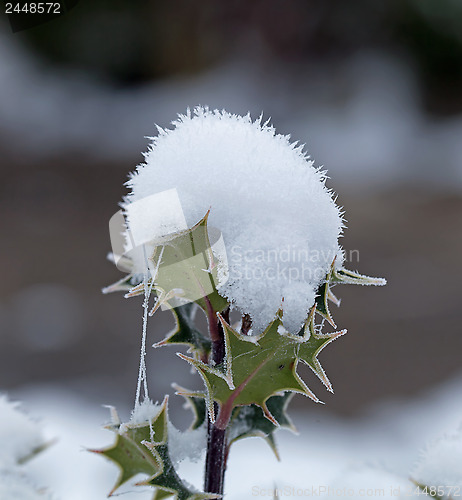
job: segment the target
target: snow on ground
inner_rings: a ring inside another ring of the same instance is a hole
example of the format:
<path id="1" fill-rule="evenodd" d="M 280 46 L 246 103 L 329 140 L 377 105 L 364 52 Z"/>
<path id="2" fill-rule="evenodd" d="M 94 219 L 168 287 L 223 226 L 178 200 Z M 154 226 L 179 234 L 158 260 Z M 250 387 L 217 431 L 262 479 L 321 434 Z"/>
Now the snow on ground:
<path id="1" fill-rule="evenodd" d="M 265 497 L 272 498 L 269 493 L 275 485 L 280 489 L 280 497 L 309 497 L 324 490 L 328 498 L 349 498 L 353 497 L 412 498 L 412 486 L 407 479 L 413 470 L 422 470 L 421 465 L 416 469 L 416 465 L 426 444 L 444 434 L 455 435 L 462 420 L 462 375 L 413 399 L 389 400 L 371 408 L 359 418 L 348 420 L 329 415 L 325 410 L 302 413 L 291 413 L 300 435 L 282 432 L 277 435 L 282 461 L 278 463 L 266 443 L 257 438 L 240 441 L 232 448 L 226 480 L 226 497 L 230 500 Z M 109 421 L 109 409 L 88 402 L 81 395 L 73 394 L 59 385 L 29 387 L 13 393 L 12 397 L 22 400 L 29 413 L 40 418 L 47 438 L 59 438 L 57 443 L 27 464 L 27 473 L 36 484 L 48 486 L 58 499 L 75 500 L 103 500 L 113 485 L 118 473 L 116 467 L 102 458 L 87 452 L 86 448 L 104 447 L 112 443 L 113 434 L 100 426 Z M 200 487 L 202 471 L 201 464 L 181 464 L 181 474 L 192 483 Z M 150 492 L 124 487 L 121 496 L 124 500 L 150 500 Z M 128 417 L 129 409 L 120 408 L 122 416 Z M 447 463 L 451 464 L 451 457 L 446 457 Z M 307 400 L 307 407 L 313 404 Z"/>

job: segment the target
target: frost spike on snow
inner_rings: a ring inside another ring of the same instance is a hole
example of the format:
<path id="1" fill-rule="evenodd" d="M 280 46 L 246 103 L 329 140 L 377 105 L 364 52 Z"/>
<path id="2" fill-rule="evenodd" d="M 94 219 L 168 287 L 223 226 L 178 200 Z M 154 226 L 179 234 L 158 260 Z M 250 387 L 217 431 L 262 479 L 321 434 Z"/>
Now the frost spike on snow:
<path id="1" fill-rule="evenodd" d="M 154 498 L 160 499 L 172 497 L 176 500 L 197 500 L 216 499 L 220 496 L 193 491 L 184 484 L 177 474 L 170 458 L 168 446 L 168 397 L 166 396 L 157 414 L 148 421 L 136 424 L 131 422 L 119 426 L 112 424 L 106 427 L 116 433 L 116 442 L 111 446 L 102 450 L 88 450 L 93 452 L 101 454 L 115 463 L 120 468 L 121 472 L 114 487 L 109 494 L 110 497 L 120 486 L 141 472 L 149 477 L 143 481 L 136 483 L 136 485 L 152 486 L 156 488 Z"/>

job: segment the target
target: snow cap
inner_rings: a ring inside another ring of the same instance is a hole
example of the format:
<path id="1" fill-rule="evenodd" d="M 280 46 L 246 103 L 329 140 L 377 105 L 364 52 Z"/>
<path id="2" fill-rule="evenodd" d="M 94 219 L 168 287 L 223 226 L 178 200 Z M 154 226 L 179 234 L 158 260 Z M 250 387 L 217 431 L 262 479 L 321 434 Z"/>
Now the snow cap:
<path id="1" fill-rule="evenodd" d="M 137 167 L 127 184 L 131 190 L 123 204 L 129 230 L 147 237 L 153 210 L 133 210 L 135 203 L 175 189 L 183 211 L 180 218 L 171 217 L 171 221 L 184 219 L 188 227 L 192 227 L 210 210 L 207 226 L 221 232 L 225 251 L 212 248 L 218 261 L 227 260 L 228 271 L 218 287 L 219 293 L 241 312 L 251 315 L 254 333 L 264 331 L 282 305 L 284 326 L 290 333 L 297 333 L 307 318 L 320 285 L 324 280 L 334 260 L 337 268 L 343 264 L 343 253 L 338 243 L 343 227 L 342 215 L 325 183 L 325 172 L 315 167 L 301 146 L 290 142 L 290 137 L 277 134 L 272 126 L 260 118 L 253 121 L 249 114 L 242 116 L 203 107 L 198 107 L 177 118 L 171 130 L 158 129 L 158 136 L 153 138 L 145 157 L 145 162 Z M 146 273 L 145 259 L 134 254 L 134 272 Z M 182 224 L 177 227 L 170 221 L 167 230 L 172 234 L 183 229 Z M 154 229 L 152 239 L 160 238 Z"/>

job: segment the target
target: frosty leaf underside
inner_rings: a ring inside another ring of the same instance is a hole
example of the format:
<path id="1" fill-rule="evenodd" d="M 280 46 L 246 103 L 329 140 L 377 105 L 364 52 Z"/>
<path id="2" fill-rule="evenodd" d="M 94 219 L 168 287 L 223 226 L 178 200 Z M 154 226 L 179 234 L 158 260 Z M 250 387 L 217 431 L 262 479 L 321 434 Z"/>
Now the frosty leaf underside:
<path id="1" fill-rule="evenodd" d="M 91 450 L 103 455 L 117 464 L 121 471 L 118 480 L 109 495 L 111 496 L 120 486 L 138 474 L 144 474 L 149 477 L 136 485 L 148 485 L 156 488 L 153 500 L 160 500 L 164 498 L 175 498 L 175 500 L 202 500 L 219 498 L 219 496 L 192 491 L 178 476 L 175 470 L 169 454 L 168 439 L 168 423 L 167 398 L 165 398 L 160 410 L 150 421 L 139 424 L 130 423 L 126 424 L 114 424 L 106 427 L 116 433 L 116 441 L 112 446 L 102 450 Z"/>

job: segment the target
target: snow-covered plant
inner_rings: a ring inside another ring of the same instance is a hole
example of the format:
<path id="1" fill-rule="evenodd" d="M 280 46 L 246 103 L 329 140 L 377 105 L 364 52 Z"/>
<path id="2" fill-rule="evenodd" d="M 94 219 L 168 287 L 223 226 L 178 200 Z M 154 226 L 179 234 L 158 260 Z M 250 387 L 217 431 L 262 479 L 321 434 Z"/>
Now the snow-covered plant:
<path id="1" fill-rule="evenodd" d="M 292 395 L 298 393 L 320 402 L 297 373 L 298 362 L 308 365 L 331 392 L 333 387 L 318 360 L 319 353 L 331 342 L 347 331 L 337 329 L 329 308 L 329 302 L 340 305 L 331 288 L 338 284 L 383 285 L 385 280 L 365 276 L 344 269 L 344 253 L 338 242 L 344 227 L 341 211 L 325 185 L 326 173 L 315 166 L 300 146 L 290 142 L 288 136 L 278 135 L 268 122 L 199 107 L 175 121 L 173 130 L 159 129 L 142 163 L 131 176 L 128 185 L 131 190 L 111 222 L 112 256 L 117 266 L 129 274 L 104 291 L 125 291 L 128 298 L 143 294 L 144 317 L 140 369 L 135 407 L 130 421 L 122 425 L 114 409 L 111 429 L 117 434 L 114 445 L 100 452 L 117 463 L 122 471 L 113 491 L 140 472 L 148 477 L 142 484 L 154 486 L 156 499 L 171 497 L 181 499 L 219 498 L 223 493 L 224 474 L 231 445 L 239 439 L 254 436 L 264 437 L 277 454 L 274 435 L 280 427 L 293 428 L 286 411 Z M 176 431 L 168 422 L 167 399 L 160 405 L 153 405 L 149 400 L 144 360 L 148 312 L 152 315 L 159 307 L 171 309 L 176 321 L 176 329 L 153 347 L 173 345 L 187 348 L 189 355 L 177 354 L 197 371 L 204 383 L 204 391 L 191 391 L 177 387 L 177 394 L 184 396 L 195 413 L 190 432 L 203 429 L 207 435 L 204 490 L 199 493 L 184 482 L 176 472 L 170 436 Z M 196 311 L 202 311 L 208 320 L 208 332 L 199 331 L 195 322 Z M 233 323 L 230 315 L 237 312 L 240 319 Z"/>
<path id="2" fill-rule="evenodd" d="M 47 447 L 49 443 L 45 442 L 38 424 L 29 418 L 26 414 L 19 410 L 19 404 L 9 401 L 6 395 L 0 395 L 0 499 L 11 500 L 19 499 L 24 500 L 52 500 L 47 490 L 34 485 L 24 472 L 24 464 Z"/>

